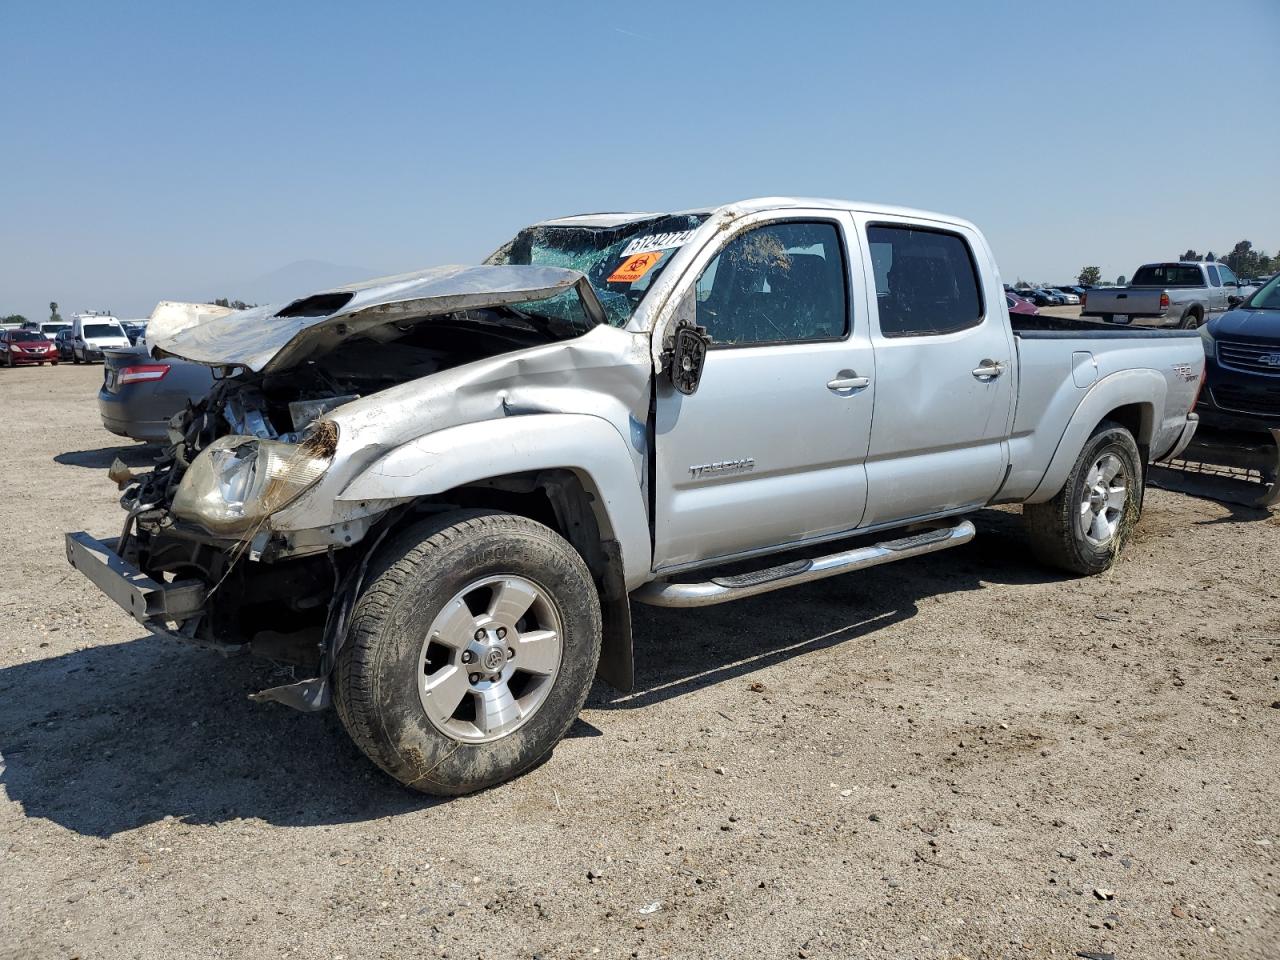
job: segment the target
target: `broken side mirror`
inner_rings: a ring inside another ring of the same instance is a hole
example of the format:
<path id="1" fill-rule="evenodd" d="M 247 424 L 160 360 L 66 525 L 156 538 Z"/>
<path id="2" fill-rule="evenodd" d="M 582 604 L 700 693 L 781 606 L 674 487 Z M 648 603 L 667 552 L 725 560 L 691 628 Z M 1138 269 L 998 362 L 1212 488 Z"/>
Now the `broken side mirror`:
<path id="1" fill-rule="evenodd" d="M 691 395 L 696 392 L 702 375 L 710 339 L 704 327 L 696 326 L 692 320 L 684 319 L 677 322 L 673 331 L 666 339 L 663 356 L 664 368 L 668 372 L 675 390 L 685 395 Z"/>

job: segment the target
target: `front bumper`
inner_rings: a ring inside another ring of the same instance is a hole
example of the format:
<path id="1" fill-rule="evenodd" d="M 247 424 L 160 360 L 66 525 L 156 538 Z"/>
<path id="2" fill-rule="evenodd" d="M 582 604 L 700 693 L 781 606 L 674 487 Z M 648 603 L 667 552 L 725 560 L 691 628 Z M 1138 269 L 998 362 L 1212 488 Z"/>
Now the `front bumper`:
<path id="1" fill-rule="evenodd" d="M 205 584 L 196 580 L 182 580 L 169 583 L 155 581 L 116 553 L 117 539 L 98 540 L 83 531 L 65 534 L 68 561 L 106 595 L 142 625 L 155 633 L 180 639 L 191 639 L 170 628 L 169 624 L 181 625 L 199 615 L 204 609 L 206 598 Z"/>

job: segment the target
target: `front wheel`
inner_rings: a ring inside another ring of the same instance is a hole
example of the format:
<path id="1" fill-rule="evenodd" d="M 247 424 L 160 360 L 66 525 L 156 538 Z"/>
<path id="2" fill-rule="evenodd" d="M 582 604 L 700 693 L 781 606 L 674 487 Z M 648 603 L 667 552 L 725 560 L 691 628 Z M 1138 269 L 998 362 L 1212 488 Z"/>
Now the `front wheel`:
<path id="1" fill-rule="evenodd" d="M 1103 572 L 1111 566 L 1138 519 L 1143 497 L 1143 474 L 1140 454 L 1132 434 L 1120 424 L 1104 420 L 1086 442 L 1063 487 L 1054 498 L 1045 503 L 1025 505 L 1023 513 L 1033 551 L 1044 563 L 1075 573 L 1089 575 Z"/>
<path id="2" fill-rule="evenodd" d="M 78 353 L 76 353 L 73 348 L 72 355 L 72 360 L 74 365 L 80 365 L 82 362 Z"/>
<path id="3" fill-rule="evenodd" d="M 554 531 L 525 517 L 502 513 L 462 512 L 442 515 L 412 526 L 379 554 L 335 667 L 335 700 L 340 718 L 354 741 L 378 766 L 407 786 L 434 795 L 460 795 L 496 785 L 523 773 L 549 754 L 577 717 L 594 677 L 601 644 L 601 614 L 595 585 L 580 555 Z"/>

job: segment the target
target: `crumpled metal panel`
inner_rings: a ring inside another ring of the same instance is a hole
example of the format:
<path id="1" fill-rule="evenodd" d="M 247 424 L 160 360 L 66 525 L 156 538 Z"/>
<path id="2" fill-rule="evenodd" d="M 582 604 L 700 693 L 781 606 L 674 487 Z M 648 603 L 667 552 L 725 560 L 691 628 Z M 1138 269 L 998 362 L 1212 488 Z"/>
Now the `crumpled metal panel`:
<path id="1" fill-rule="evenodd" d="M 278 304 L 250 309 L 210 320 L 158 339 L 152 346 L 167 354 L 213 366 L 242 366 L 254 372 L 283 369 L 307 356 L 330 349 L 342 340 L 366 330 L 396 321 L 552 298 L 586 280 L 580 272 L 563 268 L 520 265 L 453 266 L 438 267 L 321 291 L 283 306 Z M 350 293 L 352 298 L 331 313 L 320 315 L 278 316 L 317 296 Z"/>
<path id="2" fill-rule="evenodd" d="M 420 437 L 466 424 L 551 413 L 584 414 L 608 421 L 624 441 L 636 497 L 627 509 L 647 519 L 646 495 L 647 418 L 653 367 L 648 356 L 648 338 L 601 324 L 580 337 L 494 356 L 391 387 L 339 406 L 321 417 L 338 425 L 338 447 L 334 462 L 319 484 L 270 519 L 273 531 L 293 531 L 317 528 L 386 510 L 392 501 L 374 498 L 364 502 L 346 500 L 344 491 L 354 479 L 386 455 Z M 577 466 L 580 438 L 568 433 L 560 438 L 558 466 Z M 504 473 L 504 451 L 496 448 L 489 453 L 491 476 Z M 627 552 L 632 556 L 648 552 L 647 528 L 643 545 Z M 458 464 L 460 472 L 474 465 Z"/>

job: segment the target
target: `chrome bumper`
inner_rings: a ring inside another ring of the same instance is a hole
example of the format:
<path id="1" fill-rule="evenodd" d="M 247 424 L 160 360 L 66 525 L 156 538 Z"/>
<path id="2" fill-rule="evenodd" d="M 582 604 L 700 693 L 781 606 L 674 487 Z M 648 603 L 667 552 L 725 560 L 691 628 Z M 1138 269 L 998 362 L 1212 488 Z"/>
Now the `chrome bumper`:
<path id="1" fill-rule="evenodd" d="M 176 581 L 172 583 L 157 582 L 116 554 L 117 539 L 99 541 L 83 531 L 65 534 L 67 556 L 70 564 L 84 575 L 106 595 L 141 624 L 154 632 L 168 635 L 167 623 L 180 623 L 197 615 L 203 610 L 206 598 L 204 584 L 194 580 Z"/>

